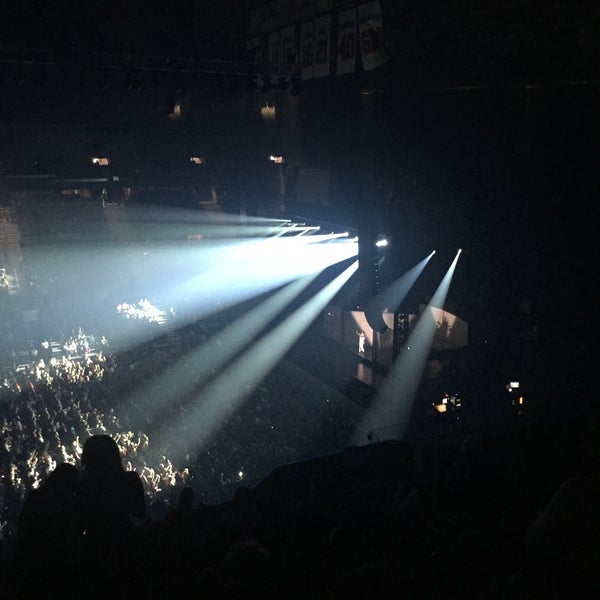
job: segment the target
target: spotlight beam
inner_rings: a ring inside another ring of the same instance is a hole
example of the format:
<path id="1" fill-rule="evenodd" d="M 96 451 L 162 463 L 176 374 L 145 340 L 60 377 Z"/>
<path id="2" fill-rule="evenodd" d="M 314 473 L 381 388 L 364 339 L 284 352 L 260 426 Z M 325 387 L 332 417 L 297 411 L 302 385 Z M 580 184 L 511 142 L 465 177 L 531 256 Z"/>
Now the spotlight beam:
<path id="1" fill-rule="evenodd" d="M 370 326 L 376 331 L 382 332 L 386 330 L 387 326 L 383 319 L 383 312 L 387 310 L 395 313 L 397 311 L 418 278 L 422 273 L 433 255 L 433 252 L 387 287 L 381 294 L 370 299 L 366 304 L 365 311 L 365 315 Z"/>
<path id="2" fill-rule="evenodd" d="M 176 364 L 165 371 L 151 384 L 137 391 L 124 402 L 127 407 L 143 406 L 144 417 L 151 420 L 163 407 L 177 402 L 178 399 L 192 392 L 209 379 L 234 357 L 253 341 L 264 329 L 289 304 L 316 278 L 315 274 L 297 280 L 287 285 L 263 302 L 249 313 L 237 319 L 202 345 L 181 358 Z"/>
<path id="3" fill-rule="evenodd" d="M 259 339 L 255 345 L 227 368 L 199 394 L 190 410 L 171 424 L 166 435 L 179 437 L 191 449 L 198 450 L 198 446 L 206 445 L 232 413 L 253 391 L 289 350 L 305 330 L 358 269 L 358 261 L 354 261 L 351 265 L 269 333 Z"/>
<path id="4" fill-rule="evenodd" d="M 83 244 L 38 245 L 28 249 L 28 260 L 36 269 L 53 275 L 61 288 L 68 290 L 71 304 L 82 308 L 82 314 L 92 314 L 99 327 L 116 318 L 116 306 L 122 302 L 133 304 L 144 298 L 166 313 L 173 308 L 168 319 L 176 327 L 185 325 L 246 300 L 277 288 L 298 278 L 316 273 L 329 266 L 356 254 L 357 245 L 350 240 L 332 240 L 331 235 L 315 235 L 301 238 L 272 238 L 204 241 L 198 244 L 149 240 L 124 244 L 90 242 Z M 132 323 L 123 321 L 116 327 L 111 327 L 110 341 L 112 348 L 124 348 L 164 334 L 163 326 L 132 327 Z M 74 327 L 80 324 L 75 321 L 75 313 L 66 311 L 63 317 Z M 90 294 L 93 289 L 102 291 Z"/>
<path id="5" fill-rule="evenodd" d="M 332 239 L 328 236 L 318 236 L 320 240 L 311 241 L 311 238 L 274 238 L 223 248 L 221 253 L 209 268 L 175 286 L 163 291 L 160 299 L 157 303 L 165 306 L 180 305 L 180 322 L 185 322 L 189 315 L 197 315 L 198 307 L 202 307 L 201 317 L 206 317 L 216 311 L 236 304 L 252 297 L 276 288 L 296 278 L 318 272 L 331 265 L 356 255 L 358 245 L 347 239 L 335 244 L 321 244 L 315 242 Z M 201 302 L 202 297 L 210 297 L 210 302 Z"/>
<path id="6" fill-rule="evenodd" d="M 365 444 L 369 432 L 380 429 L 379 439 L 403 439 L 406 433 L 421 380 L 431 348 L 437 327 L 432 307 L 443 308 L 460 253 L 454 259 L 428 305 L 424 310 L 408 339 L 403 346 L 396 362 L 392 367 L 387 378 L 376 395 L 372 405 L 355 433 L 355 443 Z"/>

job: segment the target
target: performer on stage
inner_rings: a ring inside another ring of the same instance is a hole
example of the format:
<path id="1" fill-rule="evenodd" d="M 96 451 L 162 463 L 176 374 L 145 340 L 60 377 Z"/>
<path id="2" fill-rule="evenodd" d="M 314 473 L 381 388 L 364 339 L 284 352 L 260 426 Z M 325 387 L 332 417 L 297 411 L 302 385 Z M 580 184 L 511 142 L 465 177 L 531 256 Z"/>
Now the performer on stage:
<path id="1" fill-rule="evenodd" d="M 361 355 L 365 353 L 365 344 L 366 336 L 365 332 L 362 330 L 357 332 L 356 332 L 358 336 L 359 340 L 358 351 Z"/>

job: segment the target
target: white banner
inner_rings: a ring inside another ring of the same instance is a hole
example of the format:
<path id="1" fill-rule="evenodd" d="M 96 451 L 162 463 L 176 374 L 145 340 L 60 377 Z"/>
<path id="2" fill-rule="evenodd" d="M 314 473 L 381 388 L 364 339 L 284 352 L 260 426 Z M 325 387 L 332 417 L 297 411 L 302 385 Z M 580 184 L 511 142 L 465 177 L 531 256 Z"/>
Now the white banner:
<path id="1" fill-rule="evenodd" d="M 372 70 L 384 64 L 390 58 L 384 46 L 383 25 L 382 13 L 379 1 L 375 0 L 358 7 L 359 35 L 363 67 L 365 71 Z"/>
<path id="2" fill-rule="evenodd" d="M 313 75 L 314 61 L 314 22 L 312 21 L 301 24 L 300 43 L 300 54 L 301 78 L 304 80 L 312 79 Z"/>
<path id="3" fill-rule="evenodd" d="M 269 34 L 268 56 L 269 62 L 268 74 L 275 77 L 279 75 L 281 63 L 281 40 L 280 31 Z"/>
<path id="4" fill-rule="evenodd" d="M 337 75 L 354 73 L 356 60 L 357 32 L 357 22 L 356 9 L 353 8 L 339 13 L 338 25 L 337 62 Z"/>
<path id="5" fill-rule="evenodd" d="M 319 18 L 315 19 L 314 24 L 315 53 L 314 68 L 314 77 L 322 77 L 330 75 L 330 53 L 331 31 L 331 15 L 326 15 Z"/>
<path id="6" fill-rule="evenodd" d="M 254 37 L 249 40 L 246 44 L 247 49 L 253 58 L 254 66 L 256 70 L 262 67 L 264 60 L 262 51 L 261 38 L 259 37 Z"/>
<path id="7" fill-rule="evenodd" d="M 295 26 L 290 26 L 281 30 L 281 56 L 282 62 L 280 75 L 287 78 L 291 77 L 294 73 L 297 51 L 296 53 Z"/>

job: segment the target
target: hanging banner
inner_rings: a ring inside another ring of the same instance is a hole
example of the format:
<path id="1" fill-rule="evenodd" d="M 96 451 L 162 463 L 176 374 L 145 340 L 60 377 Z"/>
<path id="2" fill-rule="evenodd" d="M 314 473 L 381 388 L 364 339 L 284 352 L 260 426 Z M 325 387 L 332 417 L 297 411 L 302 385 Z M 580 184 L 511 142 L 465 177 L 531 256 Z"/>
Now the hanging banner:
<path id="1" fill-rule="evenodd" d="M 268 57 L 269 58 L 268 75 L 276 77 L 279 75 L 281 60 L 281 36 L 279 31 L 269 34 Z"/>
<path id="2" fill-rule="evenodd" d="M 304 80 L 313 79 L 314 57 L 314 21 L 302 23 L 300 37 L 300 52 L 301 78 Z"/>
<path id="3" fill-rule="evenodd" d="M 296 59 L 295 26 L 290 26 L 281 30 L 281 65 L 280 76 L 287 78 L 291 77 L 294 73 Z"/>
<path id="4" fill-rule="evenodd" d="M 247 41 L 246 46 L 250 56 L 252 56 L 255 71 L 260 71 L 262 68 L 264 60 L 262 49 L 261 38 L 259 37 L 254 37 Z"/>
<path id="5" fill-rule="evenodd" d="M 314 24 L 315 55 L 314 64 L 314 77 L 322 77 L 330 75 L 330 50 L 331 28 L 331 15 L 326 15 L 319 18 L 315 19 Z"/>
<path id="6" fill-rule="evenodd" d="M 389 58 L 384 43 L 382 11 L 378 0 L 375 0 L 358 7 L 358 12 L 359 34 L 362 62 L 365 71 L 372 70 L 384 64 Z"/>
<path id="7" fill-rule="evenodd" d="M 337 65 L 336 71 L 338 75 L 354 73 L 356 60 L 357 32 L 357 22 L 356 9 L 353 8 L 339 13 L 338 24 Z"/>

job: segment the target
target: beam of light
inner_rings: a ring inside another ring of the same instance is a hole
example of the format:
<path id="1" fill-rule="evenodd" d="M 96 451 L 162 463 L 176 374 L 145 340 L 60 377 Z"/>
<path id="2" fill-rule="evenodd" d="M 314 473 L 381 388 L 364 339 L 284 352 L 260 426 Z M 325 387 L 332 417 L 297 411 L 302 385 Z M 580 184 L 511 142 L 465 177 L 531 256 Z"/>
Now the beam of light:
<path id="1" fill-rule="evenodd" d="M 192 392 L 218 372 L 257 337 L 279 314 L 313 282 L 317 273 L 297 280 L 283 287 L 248 313 L 240 317 L 200 346 L 184 355 L 178 362 L 163 371 L 152 383 L 141 388 L 124 401 L 124 405 L 130 414 L 143 405 L 143 414 L 135 416 L 150 420 L 165 406 L 174 405 L 179 399 Z"/>
<path id="2" fill-rule="evenodd" d="M 432 253 L 391 284 L 380 294 L 369 299 L 366 303 L 364 312 L 365 317 L 371 328 L 382 333 L 389 328 L 384 319 L 383 312 L 396 312 L 417 280 L 424 270 L 434 253 Z M 373 343 L 373 332 L 368 332 L 369 344 Z M 361 329 L 365 328 L 357 323 Z"/>
<path id="3" fill-rule="evenodd" d="M 313 233 L 322 229 L 318 226 L 307 226 L 303 223 L 299 224 L 295 223 L 292 223 L 288 226 L 279 228 L 277 231 L 273 232 L 275 237 L 282 237 L 290 235 L 298 236 L 302 235 L 306 235 L 308 233 Z"/>
<path id="4" fill-rule="evenodd" d="M 378 305 L 391 312 L 396 312 L 431 259 L 434 253 L 433 252 L 426 257 L 383 290 L 378 300 L 377 298 Z"/>
<path id="5" fill-rule="evenodd" d="M 143 239 L 160 240 L 184 240 L 192 236 L 203 239 L 270 236 L 276 234 L 280 227 L 289 226 L 290 219 L 270 219 L 188 209 L 154 206 L 137 206 L 130 208 L 119 207 L 119 209 L 105 212 L 106 220 L 114 234 L 125 240 L 139 240 Z"/>
<path id="6" fill-rule="evenodd" d="M 297 228 L 300 230 L 298 234 L 299 235 L 305 235 L 312 232 L 321 230 L 319 226 L 310 226 L 312 227 L 307 227 Z"/>
<path id="7" fill-rule="evenodd" d="M 316 235 L 304 238 L 266 238 L 242 240 L 214 240 L 193 244 L 178 242 L 159 242 L 116 244 L 95 243 L 34 248 L 27 251 L 29 262 L 41 273 L 52 273 L 56 280 L 56 289 L 61 289 L 71 305 L 64 317 L 71 328 L 93 319 L 97 329 L 114 319 L 119 304 L 125 303 L 134 305 L 144 299 L 171 316 L 172 326 L 181 326 L 277 288 L 299 277 L 315 273 L 357 253 L 357 244 L 347 239 L 332 241 L 331 235 Z M 108 336 L 112 346 L 122 348 L 165 334 L 164 327 L 135 327 L 123 318 L 123 323 Z"/>
<path id="8" fill-rule="evenodd" d="M 272 229 L 291 222 L 290 219 L 259 217 L 219 212 L 209 212 L 196 209 L 189 209 L 178 207 L 171 207 L 162 205 L 128 207 L 126 215 L 127 219 L 133 222 L 146 222 L 160 225 L 165 223 L 182 225 L 192 223 L 196 224 L 217 225 L 227 224 L 232 225 L 238 224 L 242 226 L 247 224 L 268 226 Z"/>
<path id="9" fill-rule="evenodd" d="M 175 419 L 163 434 L 167 440 L 174 436 L 188 448 L 197 451 L 206 446 L 222 425 L 232 414 L 252 393 L 260 383 L 292 347 L 297 340 L 356 271 L 358 267 L 358 261 L 354 260 L 352 264 L 320 290 L 275 328 L 258 340 L 251 348 L 232 363 L 215 379 L 210 382 L 199 394 L 185 413 Z"/>
<path id="10" fill-rule="evenodd" d="M 459 256 L 458 252 L 455 258 L 439 285 L 430 302 L 424 310 L 409 337 L 402 347 L 398 358 L 375 397 L 372 404 L 355 433 L 355 444 L 365 444 L 371 431 L 375 433 L 377 439 L 404 439 L 410 420 L 414 403 L 430 351 L 434 336 L 438 325 L 433 314 L 432 307 L 443 308 Z"/>
<path id="11" fill-rule="evenodd" d="M 184 322 L 192 315 L 205 317 L 250 298 L 274 289 L 296 278 L 318 272 L 331 265 L 357 255 L 358 245 L 345 239 L 335 244 L 314 243 L 312 238 L 330 239 L 329 236 L 311 236 L 311 238 L 268 238 L 263 240 L 229 245 L 221 248 L 215 259 L 194 275 L 162 292 L 159 305 L 178 306 L 179 321 Z"/>

